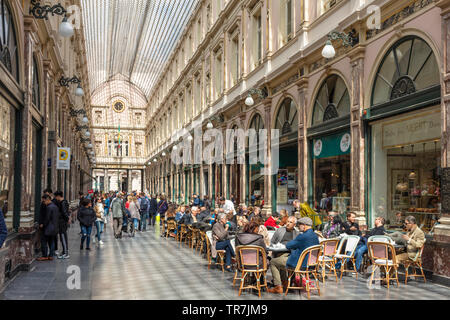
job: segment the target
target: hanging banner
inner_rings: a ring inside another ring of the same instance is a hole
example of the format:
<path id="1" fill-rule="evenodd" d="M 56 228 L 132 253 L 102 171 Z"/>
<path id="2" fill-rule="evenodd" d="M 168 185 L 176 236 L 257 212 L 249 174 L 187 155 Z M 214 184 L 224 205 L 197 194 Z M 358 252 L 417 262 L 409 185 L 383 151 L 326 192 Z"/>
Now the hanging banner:
<path id="1" fill-rule="evenodd" d="M 57 148 L 57 165 L 56 169 L 59 170 L 70 170 L 70 148 Z"/>
<path id="2" fill-rule="evenodd" d="M 315 159 L 325 158 L 337 156 L 350 154 L 351 148 L 351 136 L 349 132 L 345 132 L 327 136 L 322 138 L 313 140 L 313 155 Z"/>

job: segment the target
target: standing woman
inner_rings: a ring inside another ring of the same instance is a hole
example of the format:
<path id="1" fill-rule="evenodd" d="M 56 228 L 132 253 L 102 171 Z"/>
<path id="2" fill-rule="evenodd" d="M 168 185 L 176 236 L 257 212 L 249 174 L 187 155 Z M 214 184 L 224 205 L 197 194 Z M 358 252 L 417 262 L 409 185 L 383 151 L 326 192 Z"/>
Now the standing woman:
<path id="1" fill-rule="evenodd" d="M 80 223 L 82 234 L 81 242 L 80 246 L 80 250 L 83 250 L 84 242 L 86 239 L 86 250 L 90 251 L 90 238 L 92 230 L 93 225 L 96 219 L 95 211 L 92 208 L 92 203 L 90 199 L 85 198 L 81 202 L 81 207 L 78 216 Z"/>
<path id="2" fill-rule="evenodd" d="M 134 230 L 138 230 L 140 218 L 140 206 L 136 196 L 133 196 L 128 198 L 132 201 L 129 201 L 129 207 L 128 209 L 130 213 L 134 226 Z"/>
<path id="3" fill-rule="evenodd" d="M 168 205 L 164 195 L 161 195 L 161 199 L 159 203 L 158 204 L 158 208 L 157 213 L 159 213 L 161 219 L 165 217 L 165 214 L 168 209 Z"/>
<path id="4" fill-rule="evenodd" d="M 97 200 L 94 210 L 96 214 L 96 220 L 95 222 L 97 233 L 93 240 L 94 244 L 96 242 L 95 238 L 97 238 L 99 242 L 99 246 L 104 244 L 102 240 L 101 239 L 101 234 L 103 233 L 105 216 L 104 215 L 104 209 L 101 196 Z"/>
<path id="5" fill-rule="evenodd" d="M 105 194 L 104 197 L 104 211 L 105 221 L 103 222 L 107 223 L 108 222 L 109 214 L 109 210 L 111 201 L 108 194 Z"/>

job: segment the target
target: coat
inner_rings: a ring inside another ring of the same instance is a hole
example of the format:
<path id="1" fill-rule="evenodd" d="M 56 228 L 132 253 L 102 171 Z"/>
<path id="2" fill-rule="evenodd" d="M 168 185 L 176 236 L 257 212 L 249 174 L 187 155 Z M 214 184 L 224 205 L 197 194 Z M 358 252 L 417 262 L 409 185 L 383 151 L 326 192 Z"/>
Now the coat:
<path id="1" fill-rule="evenodd" d="M 235 245 L 236 247 L 241 246 L 258 246 L 263 248 L 267 255 L 267 248 L 265 244 L 263 236 L 259 234 L 249 233 L 238 233 L 235 240 Z M 263 258 L 261 254 L 260 253 L 259 262 L 259 267 L 262 268 L 263 264 Z M 238 256 L 237 259 L 240 259 L 240 256 Z"/>
<path id="2" fill-rule="evenodd" d="M 279 227 L 276 222 L 274 218 L 272 216 L 268 218 L 264 224 L 265 227 L 268 227 L 279 228 Z"/>
<path id="3" fill-rule="evenodd" d="M 135 202 L 131 201 L 133 202 L 130 202 L 129 209 L 131 216 L 131 218 L 140 220 L 140 207 L 138 202 L 137 201 Z"/>
<path id="4" fill-rule="evenodd" d="M 53 202 L 46 206 L 46 212 L 43 224 L 44 235 L 47 236 L 55 236 L 57 235 L 59 231 L 58 226 L 59 228 L 59 209 Z"/>
<path id="5" fill-rule="evenodd" d="M 69 218 L 70 217 L 69 208 L 69 204 L 66 199 L 61 201 L 56 201 L 56 203 L 54 203 L 58 206 L 59 212 L 59 218 L 58 225 L 59 233 L 62 233 L 67 231 Z"/>
<path id="6" fill-rule="evenodd" d="M 411 259 L 415 259 L 417 253 L 425 243 L 425 235 L 423 231 L 418 227 L 416 225 L 415 229 L 407 233 L 407 235 L 410 239 L 407 243 L 407 249 L 408 257 Z"/>
<path id="7" fill-rule="evenodd" d="M 228 231 L 226 230 L 225 229 L 223 224 L 219 222 L 220 223 L 215 223 L 212 229 L 212 235 L 211 254 L 214 259 L 217 255 L 217 252 L 216 245 L 218 241 L 223 241 L 228 240 Z M 217 236 L 218 240 L 216 238 Z"/>
<path id="8" fill-rule="evenodd" d="M 295 269 L 297 265 L 299 259 L 303 251 L 307 248 L 319 244 L 319 240 L 317 234 L 312 230 L 314 229 L 310 229 L 305 232 L 286 244 L 286 248 L 291 250 L 291 253 L 288 258 L 286 265 L 287 268 Z M 308 256 L 306 256 L 301 267 L 306 269 Z"/>
<path id="9" fill-rule="evenodd" d="M 81 207 L 78 213 L 78 221 L 79 219 L 81 225 L 87 227 L 89 227 L 93 225 L 96 219 L 96 215 L 94 211 L 91 207 Z"/>
<path id="10" fill-rule="evenodd" d="M 126 214 L 125 205 L 123 199 L 119 198 L 115 198 L 111 203 L 111 207 L 112 217 L 115 218 L 124 218 L 122 217 Z"/>
<path id="11" fill-rule="evenodd" d="M 279 227 L 281 228 L 277 229 L 272 237 L 271 242 L 271 244 L 275 244 L 280 243 L 284 236 L 286 232 L 286 227 Z M 293 239 L 297 238 L 297 237 L 300 233 L 301 232 L 297 231 L 294 227 L 293 234 Z"/>
<path id="12" fill-rule="evenodd" d="M 156 214 L 158 208 L 157 206 L 157 202 L 156 198 L 152 198 L 150 199 L 149 208 L 149 213 L 154 215 L 155 214 Z"/>
<path id="13" fill-rule="evenodd" d="M 162 200 L 159 204 L 158 202 L 158 208 L 157 213 L 159 213 L 161 217 L 164 217 L 165 215 L 165 213 L 168 209 L 168 205 L 166 200 Z"/>
<path id="14" fill-rule="evenodd" d="M 7 237 L 7 228 L 3 214 L 2 210 L 0 208 L 0 248 L 2 247 Z"/>

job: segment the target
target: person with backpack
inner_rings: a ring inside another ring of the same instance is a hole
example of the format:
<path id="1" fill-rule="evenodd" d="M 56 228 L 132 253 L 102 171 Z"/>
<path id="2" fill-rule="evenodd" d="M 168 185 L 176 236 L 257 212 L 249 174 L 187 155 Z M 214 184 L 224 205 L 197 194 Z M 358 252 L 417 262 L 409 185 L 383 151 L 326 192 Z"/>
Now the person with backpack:
<path id="1" fill-rule="evenodd" d="M 140 219 L 139 231 L 144 231 L 145 233 L 147 226 L 147 221 L 149 217 L 149 209 L 150 201 L 145 194 L 145 193 L 141 192 L 139 200 L 140 210 L 141 221 Z"/>
<path id="2" fill-rule="evenodd" d="M 57 206 L 59 210 L 58 230 L 59 238 L 61 243 L 62 249 L 62 254 L 58 255 L 58 259 L 67 259 L 70 257 L 68 253 L 68 241 L 67 232 L 70 213 L 69 212 L 69 203 L 64 199 L 63 192 L 57 190 L 54 194 Z"/>
<path id="3" fill-rule="evenodd" d="M 123 218 L 126 214 L 126 210 L 124 202 L 121 194 L 118 194 L 113 200 L 111 203 L 111 210 L 113 221 L 113 223 L 114 235 L 116 239 L 120 239 L 122 238 L 122 234 Z"/>
<path id="4" fill-rule="evenodd" d="M 158 208 L 157 212 L 160 216 L 162 218 L 166 217 L 165 216 L 165 214 L 168 209 L 168 205 L 164 195 L 161 195 L 161 199 L 159 203 L 158 204 Z"/>
<path id="5" fill-rule="evenodd" d="M 80 246 L 80 250 L 83 250 L 84 244 L 85 239 L 86 241 L 86 250 L 90 252 L 90 239 L 93 226 L 96 219 L 96 215 L 92 207 L 92 203 L 90 199 L 83 199 L 81 202 L 81 208 L 78 216 L 82 230 L 82 234 Z"/>
<path id="6" fill-rule="evenodd" d="M 59 210 L 57 206 L 53 203 L 50 195 L 44 194 L 42 197 L 42 201 L 45 206 L 45 210 L 41 213 L 40 222 L 40 228 L 42 231 L 42 242 L 41 240 L 42 257 L 38 258 L 37 261 L 52 261 L 55 254 L 55 239 L 58 233 L 59 215 Z"/>

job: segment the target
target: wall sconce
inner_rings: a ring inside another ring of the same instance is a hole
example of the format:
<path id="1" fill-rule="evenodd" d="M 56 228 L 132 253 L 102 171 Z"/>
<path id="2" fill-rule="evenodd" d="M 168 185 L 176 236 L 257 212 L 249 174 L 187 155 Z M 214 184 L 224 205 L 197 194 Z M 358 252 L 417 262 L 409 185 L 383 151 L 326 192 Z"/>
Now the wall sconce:
<path id="1" fill-rule="evenodd" d="M 74 34 L 74 30 L 72 24 L 68 22 L 67 17 L 67 10 L 59 3 L 53 6 L 45 5 L 41 6 L 39 1 L 35 0 L 31 0 L 31 6 L 29 12 L 37 19 L 44 19 L 48 20 L 48 14 L 64 16 L 63 20 L 59 28 L 59 34 L 63 37 L 70 37 Z"/>
<path id="2" fill-rule="evenodd" d="M 331 59 L 335 57 L 336 53 L 332 43 L 333 40 L 342 40 L 343 42 L 344 47 L 352 46 L 350 47 L 352 47 L 359 43 L 359 37 L 354 28 L 347 34 L 342 32 L 334 31 L 330 32 L 328 35 L 328 39 L 325 46 L 322 51 L 322 56 L 327 59 Z"/>
<path id="3" fill-rule="evenodd" d="M 81 86 L 81 81 L 75 76 L 71 78 L 67 78 L 61 77 L 61 78 L 59 82 L 61 86 L 68 87 L 69 87 L 70 83 L 74 83 L 79 85 L 75 91 L 75 95 L 80 97 L 84 95 L 84 92 Z"/>
<path id="4" fill-rule="evenodd" d="M 261 99 L 265 99 L 268 95 L 267 89 L 265 87 L 262 89 L 254 88 L 250 89 L 248 93 L 248 97 L 246 98 L 245 103 L 248 106 L 252 106 L 254 105 L 254 101 L 252 97 L 252 95 L 257 94 Z"/>

